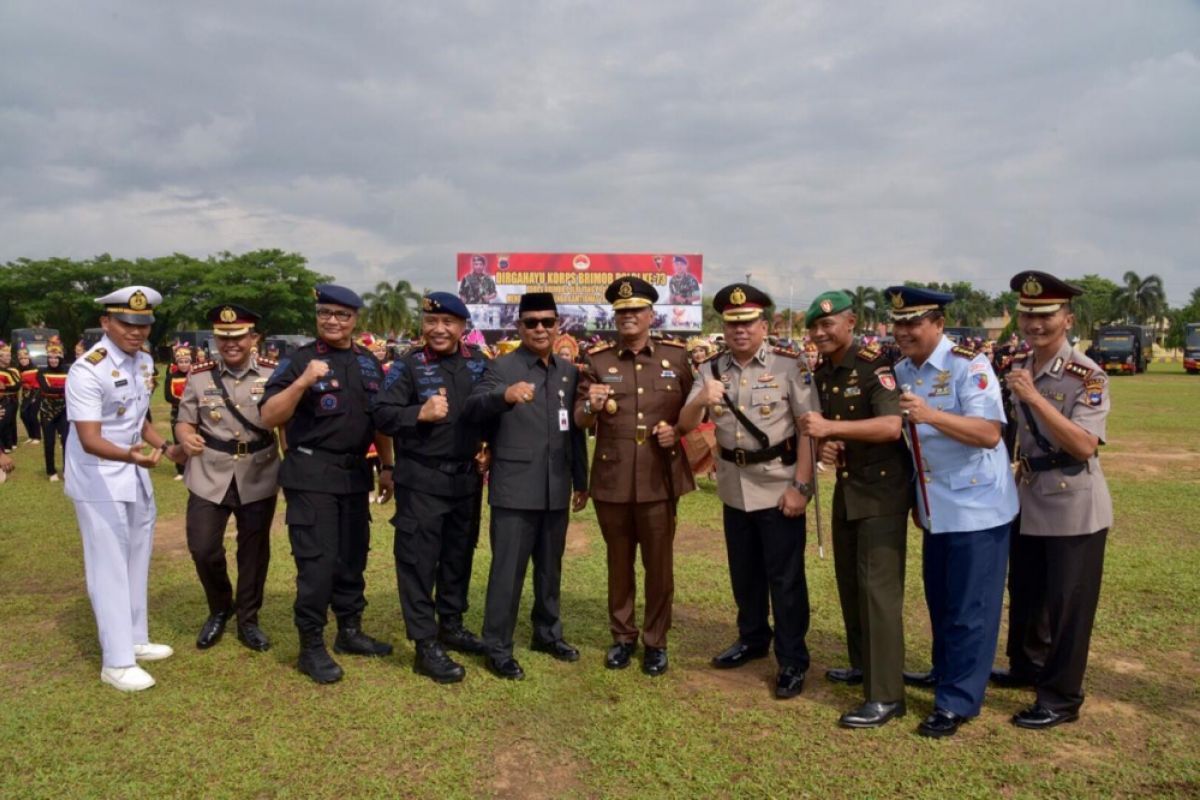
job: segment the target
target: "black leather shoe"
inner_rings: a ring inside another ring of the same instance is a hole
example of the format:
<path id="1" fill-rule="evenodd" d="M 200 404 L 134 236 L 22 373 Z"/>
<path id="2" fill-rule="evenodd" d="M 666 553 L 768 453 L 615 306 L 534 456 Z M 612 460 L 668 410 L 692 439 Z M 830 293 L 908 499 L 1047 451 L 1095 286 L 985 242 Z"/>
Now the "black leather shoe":
<path id="1" fill-rule="evenodd" d="M 1013 725 L 1023 728 L 1037 730 L 1051 728 L 1061 724 L 1078 721 L 1079 716 L 1078 711 L 1066 712 L 1055 711 L 1044 706 L 1039 703 L 1035 704 L 1015 714 L 1012 718 Z"/>
<path id="2" fill-rule="evenodd" d="M 826 670 L 825 677 L 832 682 L 843 683 L 849 685 L 859 685 L 863 683 L 864 679 L 864 674 L 862 670 L 850 667 L 848 668 L 833 668 Z"/>
<path id="3" fill-rule="evenodd" d="M 525 679 L 525 672 L 516 660 L 510 657 L 502 660 L 498 660 L 490 657 L 487 660 L 488 669 L 495 675 L 500 678 L 519 681 Z"/>
<path id="4" fill-rule="evenodd" d="M 840 717 L 839 725 L 846 728 L 863 729 L 881 727 L 893 718 L 902 717 L 907 713 L 904 701 L 888 703 L 874 702 L 867 702 L 857 708 L 847 712 Z"/>
<path id="5" fill-rule="evenodd" d="M 451 659 L 437 640 L 431 639 L 417 643 L 413 671 L 430 678 L 436 682 L 446 684 L 462 681 L 465 676 L 466 672 L 464 667 Z"/>
<path id="6" fill-rule="evenodd" d="M 642 672 L 652 677 L 656 677 L 660 676 L 666 672 L 668 668 L 668 658 L 666 648 L 661 648 L 645 647 L 642 662 Z"/>
<path id="7" fill-rule="evenodd" d="M 335 653 L 374 657 L 390 655 L 393 651 L 392 645 L 377 640 L 363 632 L 360 628 L 346 626 L 339 629 L 334 645 Z"/>
<path id="8" fill-rule="evenodd" d="M 460 620 L 453 621 L 443 621 L 438 634 L 438 641 L 447 649 L 470 654 L 486 654 L 486 647 L 480 638 L 466 629 Z"/>
<path id="9" fill-rule="evenodd" d="M 533 640 L 530 645 L 530 650 L 549 654 L 558 660 L 566 662 L 573 662 L 578 661 L 580 654 L 579 650 L 563 640 L 561 639 L 551 642 L 542 642 L 537 640 Z"/>
<path id="10" fill-rule="evenodd" d="M 959 727 L 966 722 L 966 718 L 955 713 L 942 709 L 935 709 L 933 713 L 924 719 L 919 725 L 917 731 L 922 736 L 933 738 L 942 738 L 952 736 L 956 733 Z"/>
<path id="11" fill-rule="evenodd" d="M 263 632 L 256 624 L 250 623 L 238 624 L 237 634 L 237 638 L 243 645 L 252 650 L 260 652 L 267 651 L 270 647 L 270 641 Z"/>
<path id="12" fill-rule="evenodd" d="M 196 640 L 196 648 L 201 649 L 207 649 L 213 646 L 221 639 L 230 616 L 230 611 L 212 613 L 204 622 Z"/>
<path id="13" fill-rule="evenodd" d="M 605 667 L 609 669 L 623 669 L 629 666 L 631 659 L 637 648 L 637 644 L 634 641 L 629 643 L 616 643 L 607 651 L 605 659 Z"/>
<path id="14" fill-rule="evenodd" d="M 769 645 L 749 646 L 739 640 L 711 659 L 711 663 L 714 668 L 721 669 L 730 669 L 742 666 L 750 661 L 766 657 L 769 652 Z"/>
<path id="15" fill-rule="evenodd" d="M 903 681 L 905 685 L 924 688 L 933 688 L 937 686 L 937 678 L 932 671 L 924 672 L 912 672 L 906 671 L 902 673 L 903 675 Z"/>
<path id="16" fill-rule="evenodd" d="M 992 669 L 990 676 L 990 682 L 997 687 L 1006 688 L 1031 688 L 1035 685 L 1033 679 L 1020 673 L 1016 673 L 1010 670 L 1002 669 Z"/>
<path id="17" fill-rule="evenodd" d="M 322 632 L 300 633 L 301 648 L 297 665 L 298 669 L 319 684 L 327 684 L 339 681 L 343 676 L 343 671 L 340 667 L 331 657 L 326 649 Z"/>
<path id="18" fill-rule="evenodd" d="M 775 697 L 779 699 L 787 699 L 797 696 L 802 692 L 806 675 L 806 672 L 796 667 L 788 666 L 780 669 L 776 680 Z"/>

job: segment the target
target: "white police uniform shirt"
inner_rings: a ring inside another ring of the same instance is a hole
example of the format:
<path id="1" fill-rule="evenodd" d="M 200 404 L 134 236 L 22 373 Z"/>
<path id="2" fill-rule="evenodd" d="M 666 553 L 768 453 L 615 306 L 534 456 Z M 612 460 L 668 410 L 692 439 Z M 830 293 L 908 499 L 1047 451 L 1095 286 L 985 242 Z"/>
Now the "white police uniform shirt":
<path id="1" fill-rule="evenodd" d="M 65 492 L 71 499 L 81 502 L 115 501 L 137 502 L 139 481 L 146 495 L 152 494 L 149 472 L 131 463 L 104 459 L 85 452 L 75 427 L 77 422 L 101 422 L 101 438 L 126 448 L 141 440 L 141 433 L 150 404 L 154 372 L 153 358 L 142 351 L 128 355 L 105 336 L 70 367 L 65 389 L 67 417 L 72 427 L 65 451 Z"/>
<path id="2" fill-rule="evenodd" d="M 914 461 L 919 479 L 925 481 L 932 522 L 926 516 L 921 497 L 916 498 L 922 527 L 934 534 L 986 530 L 1012 521 L 1018 510 L 1018 496 L 1003 440 L 990 449 L 962 444 L 927 424 L 919 424 L 917 428 L 922 463 Z M 955 347 L 944 335 L 933 353 L 918 369 L 908 357 L 902 359 L 893 366 L 898 383 L 920 397 L 932 408 L 959 415 L 1006 423 L 999 383 L 986 356 Z"/>

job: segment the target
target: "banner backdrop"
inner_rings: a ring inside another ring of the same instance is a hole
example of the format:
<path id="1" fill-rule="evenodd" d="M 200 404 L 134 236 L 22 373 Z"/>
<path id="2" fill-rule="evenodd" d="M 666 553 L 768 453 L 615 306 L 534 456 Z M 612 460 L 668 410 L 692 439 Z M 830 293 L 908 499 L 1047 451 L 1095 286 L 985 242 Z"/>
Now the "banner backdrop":
<path id="1" fill-rule="evenodd" d="M 457 261 L 458 294 L 471 310 L 473 326 L 484 331 L 514 331 L 520 295 L 528 291 L 549 291 L 555 295 L 561 320 L 560 329 L 578 335 L 615 331 L 611 306 L 603 296 L 610 282 L 623 275 L 636 275 L 654 285 L 659 294 L 653 327 L 670 332 L 691 333 L 699 331 L 702 325 L 701 297 L 703 256 L 696 254 L 503 253 L 458 253 Z"/>

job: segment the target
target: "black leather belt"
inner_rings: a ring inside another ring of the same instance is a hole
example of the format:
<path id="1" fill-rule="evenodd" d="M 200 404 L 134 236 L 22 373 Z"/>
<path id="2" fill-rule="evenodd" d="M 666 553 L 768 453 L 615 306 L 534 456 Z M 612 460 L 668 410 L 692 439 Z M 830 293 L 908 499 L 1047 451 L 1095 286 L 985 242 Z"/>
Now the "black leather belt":
<path id="1" fill-rule="evenodd" d="M 201 431 L 201 435 L 204 439 L 206 447 L 218 452 L 239 456 L 247 456 L 261 451 L 275 445 L 274 439 L 264 439 L 251 442 L 246 442 L 238 440 L 220 440 Z"/>
<path id="2" fill-rule="evenodd" d="M 475 471 L 476 465 L 473 459 L 463 461 L 446 458 L 429 457 L 407 450 L 397 454 L 397 461 L 407 459 L 415 462 L 430 469 L 436 470 L 449 475 L 468 474 Z"/>
<path id="3" fill-rule="evenodd" d="M 1072 467 L 1082 467 L 1086 465 L 1086 460 L 1081 460 L 1064 452 L 1047 455 L 1030 457 L 1023 454 L 1019 460 L 1023 472 L 1042 472 L 1057 469 L 1065 470 L 1069 475 L 1078 473 L 1081 469 L 1071 470 Z"/>
<path id="4" fill-rule="evenodd" d="M 768 448 L 747 451 L 741 448 L 730 449 L 722 447 L 720 453 L 723 459 L 734 463 L 740 467 L 770 461 L 776 458 L 781 458 L 784 466 L 789 466 L 795 463 L 797 459 L 794 440 L 790 438 Z"/>

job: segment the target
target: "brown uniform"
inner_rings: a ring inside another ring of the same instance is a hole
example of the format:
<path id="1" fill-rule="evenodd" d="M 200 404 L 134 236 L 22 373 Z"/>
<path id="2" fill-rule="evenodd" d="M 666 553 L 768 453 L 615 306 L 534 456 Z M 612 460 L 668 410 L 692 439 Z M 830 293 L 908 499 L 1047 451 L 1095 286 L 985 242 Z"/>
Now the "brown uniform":
<path id="1" fill-rule="evenodd" d="M 261 427 L 259 402 L 276 363 L 253 355 L 243 370 L 235 373 L 218 363 L 209 362 L 194 366 L 188 377 L 178 409 L 178 421 L 194 425 L 205 439 L 205 450 L 187 461 L 184 480 L 189 492 L 186 520 L 187 541 L 212 614 L 234 610 L 233 590 L 227 573 L 224 534 L 231 513 L 236 519 L 238 576 L 236 607 L 239 624 L 256 624 L 269 562 L 269 532 L 277 502 L 279 459 L 277 442 L 247 429 L 231 410 L 230 404 L 253 425 Z M 221 381 L 228 396 L 228 403 L 216 382 Z"/>
<path id="2" fill-rule="evenodd" d="M 596 439 L 590 490 L 608 553 L 610 626 L 616 643 L 634 643 L 639 635 L 634 613 L 636 590 L 634 567 L 637 548 L 640 544 L 645 575 L 645 622 L 642 638 L 646 647 L 665 648 L 673 596 L 673 546 L 676 498 L 696 488 L 681 444 L 665 450 L 658 445 L 652 429 L 662 420 L 674 426 L 694 381 L 693 374 L 683 342 L 650 339 L 642 350 L 636 353 L 619 345 L 598 345 L 590 351 L 577 390 L 576 409 L 581 410 L 591 384 L 599 381 L 612 390 L 610 402 L 616 404 L 613 413 L 597 408 Z"/>

